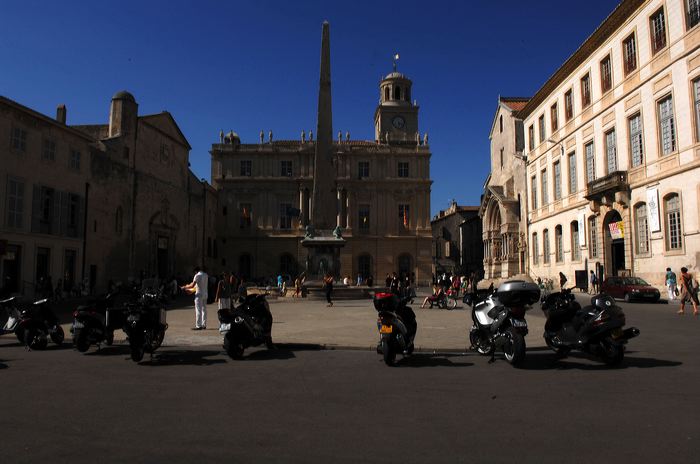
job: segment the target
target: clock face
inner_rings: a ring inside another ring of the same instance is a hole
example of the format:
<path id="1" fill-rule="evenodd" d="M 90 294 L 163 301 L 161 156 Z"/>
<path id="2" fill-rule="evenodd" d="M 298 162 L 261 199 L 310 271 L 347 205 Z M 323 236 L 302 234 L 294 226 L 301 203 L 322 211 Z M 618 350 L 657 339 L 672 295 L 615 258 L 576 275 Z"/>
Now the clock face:
<path id="1" fill-rule="evenodd" d="M 392 124 L 395 128 L 400 129 L 404 128 L 405 124 L 405 120 L 400 116 L 395 116 L 392 120 Z"/>

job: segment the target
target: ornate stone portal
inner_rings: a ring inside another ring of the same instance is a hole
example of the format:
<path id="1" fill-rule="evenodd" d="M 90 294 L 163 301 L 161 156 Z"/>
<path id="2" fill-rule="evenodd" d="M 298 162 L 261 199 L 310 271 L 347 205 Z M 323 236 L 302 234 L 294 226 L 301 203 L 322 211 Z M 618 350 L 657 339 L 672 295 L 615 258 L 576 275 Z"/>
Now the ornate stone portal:
<path id="1" fill-rule="evenodd" d="M 314 280 L 322 278 L 327 272 L 336 277 L 340 277 L 340 250 L 345 244 L 340 226 L 336 224 L 337 212 L 337 190 L 335 170 L 332 153 L 332 119 L 331 96 L 329 23 L 325 21 L 322 27 L 322 39 L 317 121 L 317 140 L 315 148 L 313 186 L 313 196 L 311 206 L 311 223 L 304 238 L 301 243 L 308 251 L 306 262 L 307 279 Z"/>

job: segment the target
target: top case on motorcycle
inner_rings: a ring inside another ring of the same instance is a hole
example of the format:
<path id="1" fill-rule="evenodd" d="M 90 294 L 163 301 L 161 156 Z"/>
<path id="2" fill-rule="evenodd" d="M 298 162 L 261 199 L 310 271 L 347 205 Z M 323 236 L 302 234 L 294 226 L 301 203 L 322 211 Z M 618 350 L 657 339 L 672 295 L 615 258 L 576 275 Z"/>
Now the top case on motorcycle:
<path id="1" fill-rule="evenodd" d="M 394 311 L 398 305 L 398 298 L 395 294 L 391 293 L 376 293 L 373 299 L 374 306 L 377 311 Z"/>
<path id="2" fill-rule="evenodd" d="M 506 306 L 524 306 L 531 305 L 540 300 L 540 290 L 537 284 L 520 280 L 514 280 L 502 283 L 498 288 L 496 294 L 500 302 Z"/>

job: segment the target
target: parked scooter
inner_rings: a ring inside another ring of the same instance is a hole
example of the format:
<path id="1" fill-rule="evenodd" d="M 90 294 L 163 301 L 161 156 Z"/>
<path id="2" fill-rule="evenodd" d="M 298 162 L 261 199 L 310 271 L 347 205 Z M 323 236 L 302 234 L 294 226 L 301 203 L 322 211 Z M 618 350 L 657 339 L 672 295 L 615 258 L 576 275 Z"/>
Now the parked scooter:
<path id="1" fill-rule="evenodd" d="M 112 345 L 114 338 L 114 331 L 124 327 L 125 319 L 123 310 L 113 308 L 117 293 L 110 293 L 89 303 L 89 304 L 78 307 L 73 313 L 74 320 L 71 329 L 73 336 L 73 344 L 78 351 L 82 353 L 87 352 L 91 345 L 96 345 L 99 347 L 103 343 L 107 345 Z"/>
<path id="2" fill-rule="evenodd" d="M 625 346 L 628 340 L 639 335 L 640 331 L 635 326 L 623 330 L 626 320 L 625 314 L 612 297 L 605 294 L 600 294 L 592 297 L 590 305 L 583 308 L 577 303 L 570 289 L 564 289 L 560 292 L 552 293 L 542 298 L 541 307 L 547 318 L 545 326 L 544 337 L 547 346 L 561 356 L 568 354 L 574 348 L 598 356 L 608 365 L 616 365 L 623 361 Z"/>
<path id="3" fill-rule="evenodd" d="M 49 338 L 57 345 L 61 345 L 64 340 L 64 332 L 57 317 L 52 309 L 48 299 L 42 299 L 20 309 L 19 321 L 15 329 L 15 333 L 18 339 L 24 343 L 29 350 L 36 349 L 42 350 L 47 348 Z"/>
<path id="4" fill-rule="evenodd" d="M 162 344 L 167 327 L 164 298 L 160 292 L 144 292 L 137 302 L 124 304 L 126 319 L 124 330 L 128 338 L 132 360 L 139 363 L 143 358 L 145 353 L 153 354 Z"/>
<path id="5" fill-rule="evenodd" d="M 266 344 L 269 350 L 273 348 L 271 333 L 273 319 L 265 295 L 253 294 L 241 298 L 239 306 L 232 309 L 222 309 L 217 312 L 220 323 L 220 331 L 224 336 L 223 347 L 228 355 L 233 359 L 241 359 L 246 348 Z"/>
<path id="6" fill-rule="evenodd" d="M 475 295 L 465 296 L 464 302 L 472 306 L 472 315 L 473 325 L 469 334 L 471 348 L 483 355 L 490 355 L 493 362 L 496 349 L 503 349 L 506 360 L 513 365 L 518 365 L 524 360 L 526 352 L 525 336 L 528 332 L 528 327 L 525 318 L 525 313 L 529 306 L 539 300 L 540 290 L 536 284 L 517 280 L 502 283 L 496 291 L 491 291 L 486 295 Z"/>
<path id="7" fill-rule="evenodd" d="M 373 300 L 374 305 L 378 313 L 377 325 L 380 336 L 380 340 L 377 350 L 383 357 L 385 364 L 389 366 L 394 365 L 397 353 L 401 353 L 405 356 L 412 354 L 414 347 L 414 341 L 417 330 L 415 314 L 408 305 L 411 297 L 400 298 L 392 293 L 375 293 Z"/>

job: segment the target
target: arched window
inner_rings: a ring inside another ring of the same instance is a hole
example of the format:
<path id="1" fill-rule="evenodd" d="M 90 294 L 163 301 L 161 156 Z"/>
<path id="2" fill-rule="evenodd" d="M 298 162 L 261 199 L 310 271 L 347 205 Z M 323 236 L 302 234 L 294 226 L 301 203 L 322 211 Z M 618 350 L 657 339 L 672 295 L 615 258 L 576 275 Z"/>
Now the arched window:
<path id="1" fill-rule="evenodd" d="M 384 99 L 385 101 L 389 101 L 390 99 L 390 90 L 389 86 L 386 86 L 384 89 Z"/>
<path id="2" fill-rule="evenodd" d="M 580 239 L 579 230 L 579 224 L 577 220 L 571 222 L 570 227 L 571 239 L 572 261 L 580 261 L 581 259 Z"/>
<path id="3" fill-rule="evenodd" d="M 123 210 L 121 206 L 119 206 L 116 211 L 115 216 L 115 233 L 120 237 L 123 231 Z"/>
<path id="4" fill-rule="evenodd" d="M 503 131 L 503 118 L 502 114 L 499 118 L 500 133 L 504 132 Z"/>
<path id="5" fill-rule="evenodd" d="M 239 260 L 239 264 L 238 271 L 241 278 L 248 278 L 252 277 L 252 258 L 250 254 L 245 253 L 245 254 L 240 255 Z"/>
<path id="6" fill-rule="evenodd" d="M 682 249 L 682 220 L 681 213 L 680 198 L 678 194 L 673 193 L 664 198 L 666 245 L 667 250 L 678 250 Z"/>
<path id="7" fill-rule="evenodd" d="M 550 250 L 549 237 L 549 233 L 548 229 L 544 229 L 546 230 L 543 230 L 543 263 L 545 264 L 549 264 L 550 262 Z"/>
<path id="8" fill-rule="evenodd" d="M 563 262 L 564 259 L 563 254 L 563 233 L 561 224 L 555 227 L 555 258 L 556 262 Z"/>
<path id="9" fill-rule="evenodd" d="M 394 90 L 394 100 L 401 100 L 401 88 L 398 86 L 396 86 Z"/>
<path id="10" fill-rule="evenodd" d="M 539 262 L 538 236 L 538 235 L 536 232 L 532 234 L 532 261 L 533 265 L 537 265 Z"/>
<path id="11" fill-rule="evenodd" d="M 646 203 L 639 203 L 634 207 L 636 230 L 636 250 L 638 254 L 647 254 L 649 251 L 649 235 Z"/>

